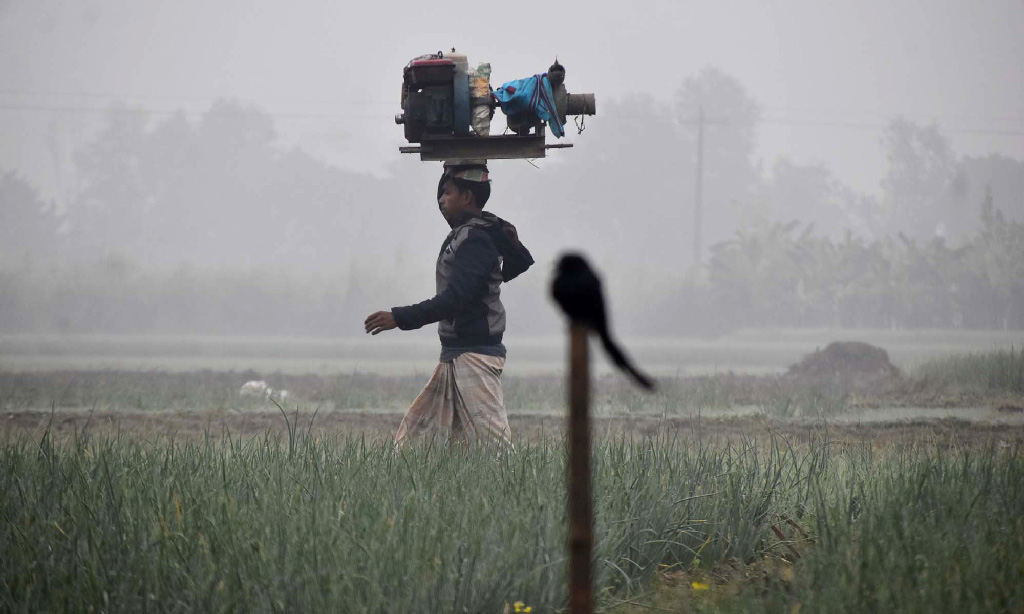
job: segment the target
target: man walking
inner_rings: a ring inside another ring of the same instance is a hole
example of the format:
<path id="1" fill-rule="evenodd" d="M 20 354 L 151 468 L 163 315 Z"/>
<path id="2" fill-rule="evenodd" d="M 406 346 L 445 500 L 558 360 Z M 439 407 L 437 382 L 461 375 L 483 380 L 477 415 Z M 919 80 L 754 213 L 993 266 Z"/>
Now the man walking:
<path id="1" fill-rule="evenodd" d="M 437 321 L 441 345 L 440 361 L 427 384 L 408 410 L 396 435 L 396 444 L 400 446 L 420 435 L 438 433 L 454 441 L 496 440 L 511 444 L 511 433 L 504 407 L 501 380 L 506 352 L 502 339 L 505 328 L 505 311 L 500 299 L 500 284 L 519 274 L 532 263 L 529 253 L 519 242 L 513 226 L 482 210 L 490 197 L 490 184 L 486 165 L 446 167 L 438 187 L 438 203 L 441 214 L 452 229 L 442 244 L 436 266 L 436 296 L 416 304 L 373 313 L 364 320 L 365 332 L 375 335 L 390 329 L 412 330 Z"/>

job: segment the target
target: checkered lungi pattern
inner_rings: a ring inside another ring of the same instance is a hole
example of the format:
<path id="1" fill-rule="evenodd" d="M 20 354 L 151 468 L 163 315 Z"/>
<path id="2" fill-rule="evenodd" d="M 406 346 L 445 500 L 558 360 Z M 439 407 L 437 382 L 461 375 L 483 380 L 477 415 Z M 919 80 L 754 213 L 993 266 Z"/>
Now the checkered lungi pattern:
<path id="1" fill-rule="evenodd" d="M 396 447 L 404 445 L 414 438 L 426 435 L 438 436 L 447 440 L 465 442 L 494 440 L 511 446 L 511 433 L 503 402 L 503 392 L 500 380 L 505 358 L 465 352 L 453 360 L 438 365 L 423 390 L 414 401 L 403 419 L 396 436 Z"/>

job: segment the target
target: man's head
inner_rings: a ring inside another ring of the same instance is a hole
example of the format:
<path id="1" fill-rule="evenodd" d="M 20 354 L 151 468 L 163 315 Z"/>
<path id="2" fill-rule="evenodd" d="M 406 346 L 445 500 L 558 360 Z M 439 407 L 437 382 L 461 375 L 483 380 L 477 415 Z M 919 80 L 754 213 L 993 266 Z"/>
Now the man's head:
<path id="1" fill-rule="evenodd" d="M 490 185 L 486 166 L 481 165 L 468 167 L 447 167 L 438 184 L 438 205 L 442 214 L 451 227 L 455 227 L 464 223 L 471 217 L 478 217 L 489 199 L 490 193 Z"/>

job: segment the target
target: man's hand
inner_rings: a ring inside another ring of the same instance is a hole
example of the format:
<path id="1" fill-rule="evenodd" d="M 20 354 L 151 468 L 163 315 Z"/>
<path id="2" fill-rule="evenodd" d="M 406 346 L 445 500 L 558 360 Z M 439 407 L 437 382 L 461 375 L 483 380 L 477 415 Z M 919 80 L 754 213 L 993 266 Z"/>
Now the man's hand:
<path id="1" fill-rule="evenodd" d="M 394 317 L 390 311 L 378 311 L 367 317 L 364 322 L 365 332 L 374 335 L 384 331 L 396 328 L 397 324 Z"/>

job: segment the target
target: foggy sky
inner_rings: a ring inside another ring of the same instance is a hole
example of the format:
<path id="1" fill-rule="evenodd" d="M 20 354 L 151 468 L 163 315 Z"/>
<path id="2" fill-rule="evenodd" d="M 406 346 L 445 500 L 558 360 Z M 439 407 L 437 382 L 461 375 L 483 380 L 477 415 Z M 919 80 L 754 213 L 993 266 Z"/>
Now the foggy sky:
<path id="1" fill-rule="evenodd" d="M 835 236 L 859 216 L 841 211 L 879 194 L 886 167 L 885 127 L 899 115 L 923 127 L 935 121 L 958 157 L 999 153 L 1024 161 L 1024 4 L 1018 0 L 972 4 L 950 0 L 926 3 L 870 1 L 830 8 L 819 2 L 626 3 L 351 3 L 311 0 L 292 6 L 267 1 L 123 0 L 0 0 L 0 171 L 16 170 L 59 210 L 87 210 L 79 175 L 91 161 L 107 172 L 107 200 L 116 200 L 122 186 L 128 195 L 114 214 L 79 234 L 100 257 L 97 294 L 156 295 L 168 289 L 166 317 L 187 314 L 193 290 L 201 297 L 239 286 L 245 296 L 245 277 L 217 277 L 217 266 L 250 270 L 273 264 L 291 275 L 320 274 L 328 281 L 293 287 L 297 296 L 325 287 L 318 300 L 340 334 L 356 331 L 365 312 L 430 297 L 437 244 L 447 231 L 432 201 L 438 167 L 398 153 L 404 131 L 392 121 L 398 110 L 402 68 L 413 56 L 453 47 L 493 66 L 492 85 L 544 71 L 556 56 L 566 66 L 568 91 L 596 93 L 599 112 L 582 135 L 567 131 L 577 149 L 556 151 L 534 169 L 523 159 L 492 163 L 497 210 L 526 231 L 539 271 L 509 288 L 510 330 L 557 330 L 557 318 L 542 299 L 549 267 L 560 250 L 573 247 L 592 253 L 622 318 L 644 333 L 692 306 L 683 289 L 693 243 L 694 135 L 680 91 L 698 74 L 740 85 L 740 98 L 758 109 L 752 161 L 742 146 L 724 152 L 743 156 L 742 164 L 706 168 L 703 250 L 737 232 L 797 218 Z M 163 201 L 170 219 L 147 215 L 146 205 L 108 153 L 92 149 L 115 101 L 148 110 L 152 128 L 182 108 L 195 125 L 222 100 L 241 101 L 266 113 L 281 149 L 219 150 L 216 129 L 205 126 L 201 151 L 189 156 L 159 141 L 148 161 L 181 189 Z M 920 238 L 944 236 L 929 217 L 942 207 L 959 207 L 976 228 L 982 185 L 949 200 L 925 176 L 908 199 L 933 206 L 908 213 L 901 228 Z M 69 286 L 24 266 L 23 289 L 49 300 Z M 134 265 L 184 266 L 179 286 L 156 277 L 129 287 Z M 752 175 L 787 171 L 791 180 L 772 187 L 778 203 L 749 191 Z M 1020 184 L 1004 181 L 995 203 L 1021 218 Z M 726 150 L 729 137 L 748 144 L 741 120 L 706 137 Z M 75 282 L 97 279 L 76 273 L 77 256 L 91 252 L 53 249 Z M 203 159 L 202 172 L 176 182 L 173 170 Z M 845 200 L 827 201 L 832 175 L 857 192 L 836 190 Z M 123 252 L 129 263 L 104 270 L 102 254 Z M 249 299 L 272 316 L 297 317 L 285 301 L 277 312 Z M 710 120 L 729 120 L 727 108 L 706 108 Z M 257 187 L 250 174 L 273 176 L 278 183 Z M 148 218 L 186 222 L 174 232 Z M 231 177 L 223 197 L 211 177 Z M 88 321 L 77 303 L 68 303 L 76 318 Z M 41 327 L 66 326 L 55 315 Z M 1019 320 L 993 316 L 996 327 Z M 854 226 L 868 240 L 881 237 Z"/>
<path id="2" fill-rule="evenodd" d="M 102 115 L 81 109 L 101 109 L 118 99 L 159 111 L 183 108 L 199 113 L 220 97 L 247 100 L 273 114 L 281 138 L 341 166 L 387 175 L 403 136 L 391 119 L 397 111 L 401 68 L 414 55 L 454 46 L 470 55 L 470 62 L 491 61 L 494 84 L 543 71 L 556 54 L 568 68 L 569 91 L 596 91 L 599 103 L 641 91 L 666 101 L 684 79 L 710 64 L 735 77 L 762 106 L 758 151 L 767 170 L 780 153 L 800 163 L 825 162 L 837 177 L 861 192 L 877 192 L 885 164 L 880 144 L 881 126 L 898 113 L 920 123 L 938 122 L 959 155 L 998 153 L 1024 158 L 1024 3 L 1014 0 L 980 3 L 867 1 L 838 6 L 812 1 L 691 3 L 520 2 L 513 6 L 477 2 L 419 3 L 356 3 L 315 0 L 294 4 L 248 1 L 0 0 L 0 168 L 21 170 L 51 199 L 61 191 L 48 138 L 65 152 L 87 139 Z M 600 115 L 589 124 L 600 131 Z M 586 147 L 586 135 L 572 139 Z"/>

